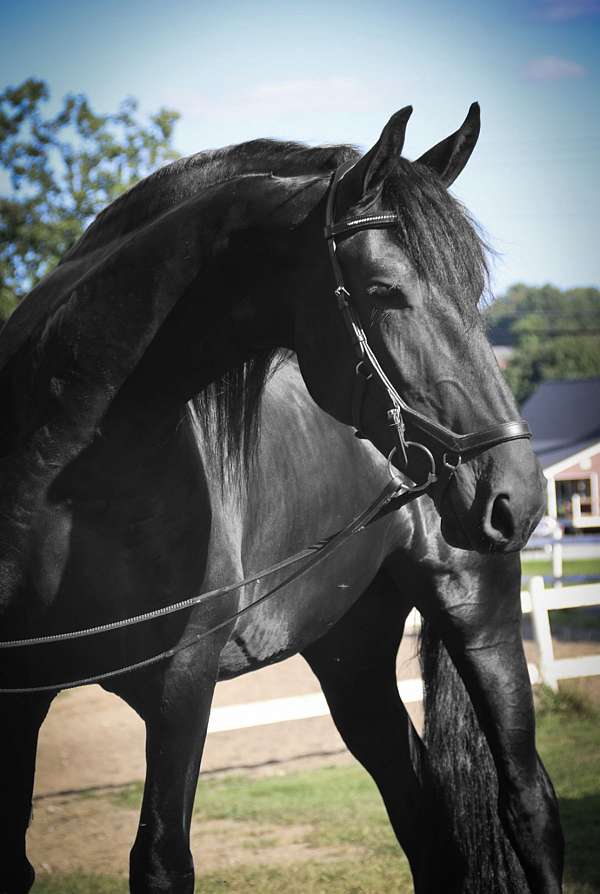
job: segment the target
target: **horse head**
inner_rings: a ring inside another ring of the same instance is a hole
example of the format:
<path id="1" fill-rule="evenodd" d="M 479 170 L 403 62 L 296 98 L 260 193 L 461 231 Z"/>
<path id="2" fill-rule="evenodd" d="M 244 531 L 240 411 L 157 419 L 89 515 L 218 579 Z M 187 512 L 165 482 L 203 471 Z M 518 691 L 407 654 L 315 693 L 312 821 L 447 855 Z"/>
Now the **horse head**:
<path id="1" fill-rule="evenodd" d="M 487 279 L 485 248 L 468 214 L 447 190 L 469 160 L 479 133 L 479 106 L 474 102 L 461 128 L 412 163 L 400 156 L 411 106 L 401 110 L 390 119 L 377 143 L 362 158 L 338 171 L 330 188 L 325 235 L 329 241 L 335 298 L 324 306 L 322 296 L 296 305 L 296 347 L 305 381 L 318 403 L 339 419 L 354 426 L 413 480 L 424 481 L 440 512 L 444 537 L 453 545 L 485 551 L 513 551 L 522 548 L 542 511 L 541 471 L 529 442 L 529 433 L 493 355 L 477 308 Z"/>

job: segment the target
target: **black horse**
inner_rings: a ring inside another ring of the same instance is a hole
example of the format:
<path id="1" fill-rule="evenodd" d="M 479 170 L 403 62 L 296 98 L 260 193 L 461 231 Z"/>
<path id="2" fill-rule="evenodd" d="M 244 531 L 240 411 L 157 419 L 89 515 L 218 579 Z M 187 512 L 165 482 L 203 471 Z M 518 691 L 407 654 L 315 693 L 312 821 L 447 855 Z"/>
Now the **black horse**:
<path id="1" fill-rule="evenodd" d="M 459 130 L 413 163 L 400 157 L 409 108 L 397 113 L 363 159 L 350 147 L 318 148 L 260 140 L 179 161 L 149 178 L 102 213 L 52 274 L 19 306 L 0 336 L 0 610 L 3 660 L 0 670 L 0 893 L 23 894 L 35 877 L 25 853 L 38 731 L 56 690 L 92 677 L 125 699 L 146 721 L 148 766 L 140 825 L 131 856 L 131 891 L 190 893 L 195 886 L 188 831 L 214 683 L 302 651 L 319 679 L 346 744 L 375 778 L 420 892 L 561 891 L 562 842 L 554 792 L 536 756 L 531 692 L 520 638 L 519 551 L 541 512 L 540 471 L 488 343 L 476 308 L 485 282 L 485 251 L 467 215 L 446 190 L 469 159 L 480 127 L 476 104 Z M 423 648 L 427 716 L 424 745 L 412 727 L 397 693 L 394 665 L 406 615 L 415 604 L 428 621 Z M 234 589 L 229 586 L 344 526 L 389 483 L 416 480 L 415 492 L 388 504 L 300 577 L 285 571 Z M 67 640 L 59 635 L 151 612 L 214 589 L 201 603 L 136 624 Z M 288 574 L 289 583 L 266 598 Z"/>

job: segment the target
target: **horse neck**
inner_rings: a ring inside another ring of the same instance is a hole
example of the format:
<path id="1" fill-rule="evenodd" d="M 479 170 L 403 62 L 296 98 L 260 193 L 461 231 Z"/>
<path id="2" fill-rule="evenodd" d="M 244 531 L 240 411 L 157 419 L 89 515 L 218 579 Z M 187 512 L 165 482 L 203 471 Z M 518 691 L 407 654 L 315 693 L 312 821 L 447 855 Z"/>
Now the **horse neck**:
<path id="1" fill-rule="evenodd" d="M 209 262 L 189 284 L 161 326 L 121 391 L 117 405 L 126 408 L 129 414 L 156 417 L 183 405 L 192 397 L 254 356 L 282 348 L 294 349 L 292 305 L 314 287 L 315 278 L 322 275 L 327 256 L 321 233 L 321 200 L 328 184 L 324 179 L 290 178 L 250 178 L 242 180 L 234 191 L 230 183 L 222 187 L 222 202 L 244 206 L 250 221 L 237 220 L 213 234 L 215 249 Z M 315 263 L 320 249 L 322 265 Z"/>
<path id="2" fill-rule="evenodd" d="M 256 355 L 269 356 L 276 348 L 294 348 L 290 305 L 299 283 L 309 284 L 315 268 L 311 261 L 319 248 L 326 263 L 326 253 L 320 231 L 322 209 L 319 205 L 327 186 L 325 179 L 306 182 L 306 178 L 243 178 L 238 184 L 226 184 L 209 199 L 207 210 L 218 216 L 218 209 L 243 207 L 248 216 L 213 232 L 213 256 L 179 297 L 132 372 L 120 388 L 102 422 L 102 441 L 86 452 L 87 462 L 75 462 L 78 469 L 86 471 L 77 480 L 85 480 L 88 469 L 97 464 L 105 468 L 107 477 L 117 462 L 131 467 L 133 477 L 142 456 L 145 463 L 159 463 L 164 451 L 161 445 L 172 444 L 180 427 L 188 422 L 186 402 Z M 300 190 L 300 201 L 293 201 Z"/>
<path id="3" fill-rule="evenodd" d="M 48 320 L 42 338 L 20 342 L 5 371 L 23 412 L 15 413 L 15 441 L 10 460 L 12 470 L 0 508 L 2 540 L 15 544 L 13 552 L 0 556 L 0 580 L 8 582 L 0 596 L 0 610 L 14 603 L 27 573 L 25 560 L 37 520 L 48 505 L 67 506 L 71 500 L 127 496 L 142 488 L 150 467 L 159 471 L 177 460 L 180 450 L 193 461 L 189 424 L 184 424 L 187 399 L 259 350 L 286 344 L 290 327 L 288 298 L 295 278 L 311 268 L 311 242 L 318 232 L 317 206 L 327 187 L 326 179 L 313 181 L 314 189 L 285 178 L 249 178 L 191 200 L 123 244 L 107 260 L 91 266 L 79 282 L 66 284 L 57 314 Z M 81 354 L 61 353 L 62 340 L 75 331 Z M 53 375 L 61 375 L 65 387 L 50 401 L 51 380 Z"/>

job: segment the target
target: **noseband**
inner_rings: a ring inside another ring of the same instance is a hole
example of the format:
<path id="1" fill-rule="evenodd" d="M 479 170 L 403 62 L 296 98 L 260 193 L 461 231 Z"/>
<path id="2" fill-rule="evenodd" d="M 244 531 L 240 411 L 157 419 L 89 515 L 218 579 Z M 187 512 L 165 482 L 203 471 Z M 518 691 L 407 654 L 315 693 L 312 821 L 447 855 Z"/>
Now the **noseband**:
<path id="1" fill-rule="evenodd" d="M 361 410 L 368 382 L 372 381 L 385 393 L 389 407 L 387 414 L 389 424 L 395 431 L 398 442 L 389 455 L 390 464 L 396 453 L 400 455 L 404 468 L 408 466 L 408 451 L 412 449 L 424 452 L 431 467 L 424 483 L 414 485 L 412 492 L 424 491 L 441 477 L 450 478 L 463 461 L 495 445 L 517 439 L 532 438 L 527 422 L 522 420 L 498 423 L 470 434 L 458 434 L 423 415 L 406 404 L 386 375 L 369 344 L 359 316 L 344 282 L 342 270 L 337 255 L 336 237 L 347 235 L 361 230 L 391 228 L 399 223 L 398 215 L 393 212 L 334 220 L 337 186 L 355 162 L 349 161 L 340 166 L 333 175 L 327 201 L 324 234 L 327 241 L 335 285 L 334 292 L 338 307 L 350 336 L 356 359 L 356 379 L 352 405 L 353 424 L 357 430 L 357 436 L 361 437 Z M 438 470 L 433 454 L 423 443 L 405 439 L 405 420 L 410 420 L 411 424 L 434 441 L 442 449 L 442 470 Z"/>

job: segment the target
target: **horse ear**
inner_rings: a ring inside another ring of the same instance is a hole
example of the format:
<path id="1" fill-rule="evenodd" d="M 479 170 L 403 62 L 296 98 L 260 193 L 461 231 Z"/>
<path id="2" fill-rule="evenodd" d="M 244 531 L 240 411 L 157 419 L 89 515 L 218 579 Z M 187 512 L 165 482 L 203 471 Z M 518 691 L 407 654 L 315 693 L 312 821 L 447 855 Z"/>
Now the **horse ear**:
<path id="1" fill-rule="evenodd" d="M 357 202 L 365 192 L 381 185 L 390 167 L 394 161 L 401 153 L 405 138 L 406 126 L 412 112 L 412 106 L 406 106 L 392 116 L 384 128 L 378 141 L 344 176 L 340 184 L 340 205 L 345 208 Z"/>
<path id="2" fill-rule="evenodd" d="M 446 187 L 450 186 L 462 171 L 469 159 L 478 139 L 480 128 L 480 108 L 478 103 L 474 102 L 470 107 L 465 120 L 459 129 L 447 138 L 430 149 L 416 161 L 431 168 L 438 173 Z"/>

